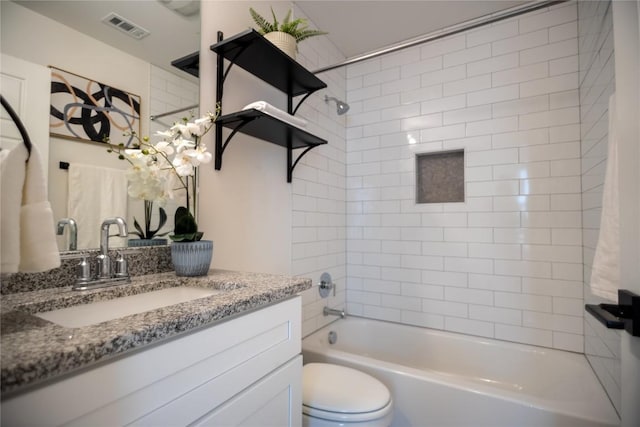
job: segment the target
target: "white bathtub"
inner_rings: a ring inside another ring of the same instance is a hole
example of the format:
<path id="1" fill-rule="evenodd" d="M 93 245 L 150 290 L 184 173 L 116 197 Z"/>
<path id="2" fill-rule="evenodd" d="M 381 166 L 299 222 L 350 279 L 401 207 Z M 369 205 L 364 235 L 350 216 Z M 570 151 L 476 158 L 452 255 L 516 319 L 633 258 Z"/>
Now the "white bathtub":
<path id="1" fill-rule="evenodd" d="M 304 362 L 328 362 L 352 367 L 368 373 L 384 382 L 391 391 L 395 405 L 393 426 L 401 427 L 414 426 L 418 427 L 438 426 L 573 427 L 619 426 L 619 418 L 584 356 L 579 354 L 445 332 L 354 317 L 335 322 L 305 338 L 302 343 Z M 331 346 L 328 341 L 329 330 L 337 332 L 337 342 Z"/>

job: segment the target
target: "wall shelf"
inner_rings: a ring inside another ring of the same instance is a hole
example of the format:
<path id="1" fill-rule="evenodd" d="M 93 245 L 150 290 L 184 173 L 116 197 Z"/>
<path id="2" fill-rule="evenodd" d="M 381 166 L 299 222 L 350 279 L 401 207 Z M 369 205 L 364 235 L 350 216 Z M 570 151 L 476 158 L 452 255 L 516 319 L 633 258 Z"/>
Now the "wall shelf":
<path id="1" fill-rule="evenodd" d="M 309 95 L 328 86 L 312 73 L 277 48 L 254 30 L 250 29 L 224 40 L 222 32 L 218 32 L 218 42 L 209 48 L 218 54 L 217 66 L 216 103 L 222 108 L 224 82 L 231 68 L 235 64 L 274 87 L 285 93 L 287 97 L 287 113 L 293 115 Z M 216 122 L 215 145 L 215 170 L 221 170 L 223 153 L 231 140 L 238 132 L 285 147 L 287 151 L 287 182 L 291 182 L 293 170 L 299 161 L 307 152 L 316 147 L 328 142 L 304 130 L 257 110 L 251 109 L 221 116 Z M 232 131 L 223 142 L 222 128 L 227 128 Z M 293 97 L 303 96 L 294 109 L 293 107 Z M 304 149 L 294 161 L 293 150 Z M 230 63 L 225 70 L 225 58 Z"/>
<path id="2" fill-rule="evenodd" d="M 183 71 L 196 77 L 199 77 L 199 51 L 190 54 L 185 56 L 181 58 L 175 60 L 171 62 L 171 65 L 178 68 Z"/>
<path id="3" fill-rule="evenodd" d="M 250 29 L 212 45 L 210 49 L 228 60 L 231 64 L 235 64 L 291 97 L 314 92 L 327 86 L 325 83 L 290 57 L 281 51 L 256 31 Z"/>
<path id="4" fill-rule="evenodd" d="M 328 143 L 327 141 L 309 133 L 302 129 L 291 125 L 261 111 L 253 109 L 249 109 L 219 117 L 217 121 L 224 127 L 285 147 L 290 143 L 292 149 L 304 148 L 312 145 L 316 146 Z"/>

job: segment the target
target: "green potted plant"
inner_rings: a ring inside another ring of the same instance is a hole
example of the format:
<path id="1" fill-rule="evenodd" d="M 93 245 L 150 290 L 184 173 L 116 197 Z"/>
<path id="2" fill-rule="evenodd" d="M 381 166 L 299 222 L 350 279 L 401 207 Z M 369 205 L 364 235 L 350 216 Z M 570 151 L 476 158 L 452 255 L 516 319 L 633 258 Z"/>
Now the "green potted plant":
<path id="1" fill-rule="evenodd" d="M 139 138 L 135 135 L 137 142 L 133 149 L 127 148 L 123 144 L 111 145 L 108 151 L 117 153 L 121 159 L 128 161 L 132 165 L 127 175 L 129 182 L 129 195 L 137 190 L 145 194 L 152 194 L 154 200 L 161 202 L 183 195 L 186 204 L 175 211 L 174 234 L 169 236 L 174 241 L 171 245 L 172 260 L 177 276 L 199 276 L 206 275 L 210 266 L 213 250 L 213 242 L 209 240 L 202 240 L 203 232 L 199 231 L 195 218 L 196 206 L 196 172 L 198 165 L 211 162 L 212 156 L 206 146 L 200 143 L 202 137 L 212 128 L 219 113 L 219 108 L 215 113 L 208 113 L 204 116 L 191 122 L 186 118 L 165 131 L 160 131 L 156 134 L 163 139 L 155 144 L 150 142 L 148 137 Z"/>
<path id="2" fill-rule="evenodd" d="M 279 22 L 272 8 L 271 10 L 273 21 L 269 21 L 252 8 L 250 8 L 250 14 L 257 26 L 259 33 L 281 50 L 294 59 L 295 59 L 297 50 L 297 43 L 310 37 L 327 34 L 328 33 L 318 30 L 308 28 L 307 19 L 303 18 L 291 19 L 292 10 L 290 9 L 282 22 Z"/>

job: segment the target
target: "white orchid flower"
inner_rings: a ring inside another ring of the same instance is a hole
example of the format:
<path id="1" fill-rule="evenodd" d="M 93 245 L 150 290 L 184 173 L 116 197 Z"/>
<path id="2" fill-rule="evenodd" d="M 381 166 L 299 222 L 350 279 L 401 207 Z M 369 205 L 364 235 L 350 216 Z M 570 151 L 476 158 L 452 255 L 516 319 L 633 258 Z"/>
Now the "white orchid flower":
<path id="1" fill-rule="evenodd" d="M 182 177 L 191 176 L 194 172 L 194 166 L 190 158 L 187 154 L 188 149 L 184 151 L 178 152 L 175 156 L 172 162 L 172 164 L 175 169 L 177 174 Z"/>
<path id="2" fill-rule="evenodd" d="M 176 198 L 176 193 L 183 189 L 183 185 L 180 181 L 178 177 L 175 173 L 169 173 L 166 178 L 165 185 L 165 191 L 167 198 L 172 200 Z"/>
<path id="3" fill-rule="evenodd" d="M 209 163 L 212 159 L 211 153 L 206 151 L 206 146 L 199 146 L 194 149 L 189 149 L 184 151 L 184 155 L 189 157 L 192 164 L 196 167 L 203 163 Z"/>
<path id="4" fill-rule="evenodd" d="M 192 123 L 188 123 L 187 126 L 188 130 L 191 135 L 192 136 L 201 137 L 205 130 L 206 130 L 204 125 L 196 122 Z"/>
<path id="5" fill-rule="evenodd" d="M 205 126 L 209 125 L 212 121 L 212 120 L 210 116 L 206 116 L 195 120 L 194 123 L 199 126 Z"/>
<path id="6" fill-rule="evenodd" d="M 173 144 L 176 148 L 176 152 L 179 153 L 187 149 L 192 149 L 196 147 L 196 145 L 195 141 L 194 141 L 180 137 L 173 142 Z"/>
<path id="7" fill-rule="evenodd" d="M 188 138 L 192 136 L 201 136 L 202 132 L 200 126 L 194 123 L 190 123 L 182 124 L 178 123 L 173 126 L 169 129 L 178 133 L 183 137 Z"/>
<path id="8" fill-rule="evenodd" d="M 171 129 L 163 131 L 157 131 L 155 135 L 157 136 L 161 136 L 161 137 L 170 139 L 174 137 L 175 133 L 171 131 Z"/>
<path id="9" fill-rule="evenodd" d="M 130 162 L 131 166 L 127 171 L 126 175 L 129 182 L 128 192 L 131 197 L 156 202 L 163 203 L 170 199 L 185 197 L 187 191 L 191 190 L 188 179 L 194 176 L 196 168 L 200 165 L 211 162 L 213 156 L 204 144 L 198 144 L 200 138 L 209 131 L 217 118 L 217 114 L 209 113 L 191 122 L 177 123 L 167 130 L 155 132 L 160 142 L 152 143 L 146 138 L 140 139 L 140 147 L 136 149 L 129 149 L 117 150 Z"/>
<path id="10" fill-rule="evenodd" d="M 206 164 L 212 161 L 212 155 L 210 152 L 204 151 L 199 151 L 197 157 L 198 161 L 202 164 Z"/>
<path id="11" fill-rule="evenodd" d="M 154 145 L 154 149 L 158 152 L 163 153 L 167 156 L 171 156 L 174 152 L 175 151 L 173 145 L 169 142 L 165 141 L 161 141 Z"/>
<path id="12" fill-rule="evenodd" d="M 197 136 L 202 136 L 209 128 L 213 122 L 215 118 L 215 116 L 206 116 L 195 120 L 195 125 L 199 126 L 199 130 Z"/>

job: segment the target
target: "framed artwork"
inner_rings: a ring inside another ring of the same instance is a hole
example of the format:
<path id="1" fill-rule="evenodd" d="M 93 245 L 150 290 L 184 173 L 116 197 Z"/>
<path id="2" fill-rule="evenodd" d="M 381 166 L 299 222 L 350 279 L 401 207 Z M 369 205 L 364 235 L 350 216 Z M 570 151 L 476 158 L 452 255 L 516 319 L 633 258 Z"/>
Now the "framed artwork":
<path id="1" fill-rule="evenodd" d="M 140 133 L 140 96 L 132 94 L 105 84 L 66 71 L 51 67 L 52 72 L 51 89 L 50 124 L 50 135 L 83 141 L 104 142 L 107 138 L 116 143 L 122 142 L 127 146 L 134 142 L 133 136 L 123 136 L 123 134 Z"/>

